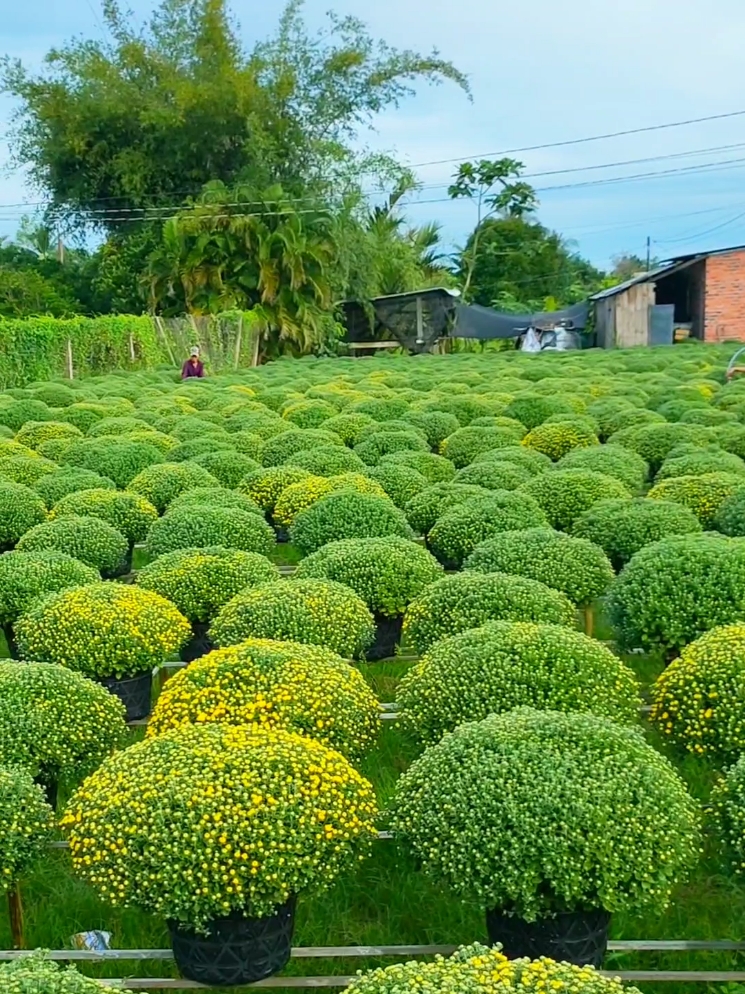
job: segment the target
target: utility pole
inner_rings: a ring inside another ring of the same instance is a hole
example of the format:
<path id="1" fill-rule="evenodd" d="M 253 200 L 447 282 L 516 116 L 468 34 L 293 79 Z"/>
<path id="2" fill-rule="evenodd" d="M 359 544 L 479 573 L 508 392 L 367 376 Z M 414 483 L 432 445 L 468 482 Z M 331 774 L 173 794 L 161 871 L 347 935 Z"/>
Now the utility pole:
<path id="1" fill-rule="evenodd" d="M 650 270 L 651 262 L 651 237 L 647 235 L 646 246 L 646 270 L 647 274 Z"/>
<path id="2" fill-rule="evenodd" d="M 59 235 L 57 246 L 57 259 L 60 264 L 64 264 L 65 250 L 63 239 Z"/>

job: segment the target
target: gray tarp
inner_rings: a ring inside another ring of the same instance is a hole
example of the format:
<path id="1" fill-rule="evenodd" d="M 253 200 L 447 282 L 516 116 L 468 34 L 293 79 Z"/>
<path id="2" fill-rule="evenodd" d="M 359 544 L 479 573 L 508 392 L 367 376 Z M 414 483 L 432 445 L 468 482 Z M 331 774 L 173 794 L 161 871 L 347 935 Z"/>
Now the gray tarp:
<path id="1" fill-rule="evenodd" d="M 525 332 L 528 328 L 552 328 L 562 323 L 576 331 L 582 331 L 588 323 L 590 308 L 590 302 L 586 301 L 561 311 L 520 315 L 500 313 L 478 305 L 455 304 L 455 322 L 449 333 L 451 337 L 485 340 L 514 338 Z"/>

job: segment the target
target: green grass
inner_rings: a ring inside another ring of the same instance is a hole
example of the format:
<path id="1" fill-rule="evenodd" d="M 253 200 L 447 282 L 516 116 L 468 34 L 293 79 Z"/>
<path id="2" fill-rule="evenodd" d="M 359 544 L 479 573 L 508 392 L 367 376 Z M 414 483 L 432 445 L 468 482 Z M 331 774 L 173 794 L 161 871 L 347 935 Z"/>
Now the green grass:
<path id="1" fill-rule="evenodd" d="M 304 895 L 299 902 L 295 946 L 456 943 L 486 940 L 483 911 L 463 904 L 425 878 L 392 840 L 379 840 L 369 861 L 354 868 L 323 895 Z M 90 888 L 72 875 L 67 852 L 51 850 L 47 859 L 24 879 L 22 888 L 26 915 L 26 932 L 28 947 L 67 948 L 74 932 L 100 928 L 112 932 L 114 948 L 158 948 L 170 945 L 164 923 L 134 910 L 114 909 L 99 901 Z M 661 916 L 615 915 L 612 926 L 613 939 L 742 939 L 745 935 L 745 889 L 731 878 L 710 835 L 701 863 L 688 883 L 678 889 L 668 910 Z M 361 771 L 374 782 L 382 807 L 392 795 L 397 778 L 419 752 L 418 747 L 394 721 L 384 721 L 378 745 L 364 760 Z M 735 953 L 664 953 L 609 954 L 607 965 L 610 969 L 745 970 L 745 956 Z M 674 754 L 652 729 L 646 729 L 651 742 L 674 760 L 693 793 L 705 802 L 717 773 L 706 760 Z M 397 683 L 413 662 L 409 657 L 360 666 L 381 701 L 394 701 Z M 312 975 L 347 973 L 380 963 L 373 959 L 323 960 L 292 960 L 286 973 Z M 85 965 L 85 971 L 98 976 L 175 976 L 172 962 Z M 655 678 L 661 664 L 647 657 L 632 655 L 626 658 L 644 681 Z M 684 994 L 701 991 L 701 984 L 643 984 L 644 990 Z M 0 946 L 10 948 L 11 936 L 5 907 L 0 912 Z M 607 629 L 599 611 L 597 636 L 606 637 Z"/>

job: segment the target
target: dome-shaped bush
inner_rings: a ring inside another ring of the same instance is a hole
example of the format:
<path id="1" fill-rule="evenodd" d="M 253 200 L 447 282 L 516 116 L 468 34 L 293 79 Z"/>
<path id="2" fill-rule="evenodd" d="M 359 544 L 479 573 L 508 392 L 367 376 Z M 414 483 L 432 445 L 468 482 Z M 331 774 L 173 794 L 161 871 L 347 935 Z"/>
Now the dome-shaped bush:
<path id="1" fill-rule="evenodd" d="M 745 461 L 738 456 L 718 447 L 708 448 L 690 451 L 683 454 L 677 454 L 679 450 L 673 450 L 670 457 L 665 460 L 656 477 L 657 483 L 667 479 L 685 476 L 697 476 L 713 473 L 720 473 L 741 474 L 745 473 Z"/>
<path id="2" fill-rule="evenodd" d="M 275 545 L 275 534 L 267 522 L 256 513 L 235 508 L 200 505 L 196 508 L 188 505 L 169 512 L 153 524 L 147 537 L 146 546 L 149 557 L 154 558 L 177 549 L 200 548 L 216 546 L 258 553 L 269 557 Z"/>
<path id="3" fill-rule="evenodd" d="M 46 521 L 46 510 L 43 500 L 31 489 L 20 484 L 0 480 L 0 552 L 13 548 L 22 536 L 38 525 Z"/>
<path id="4" fill-rule="evenodd" d="M 80 402 L 71 405 L 58 413 L 57 416 L 59 420 L 64 421 L 73 425 L 79 429 L 85 434 L 94 424 L 103 419 L 106 415 L 106 408 L 98 404 L 86 402 Z"/>
<path id="5" fill-rule="evenodd" d="M 7 426 L 17 433 L 27 422 L 39 422 L 53 419 L 54 415 L 49 406 L 41 401 L 32 399 L 23 399 L 0 407 L 0 423 Z"/>
<path id="6" fill-rule="evenodd" d="M 398 508 L 404 508 L 409 501 L 418 493 L 430 486 L 429 481 L 413 467 L 392 463 L 381 463 L 369 470 L 370 478 L 380 484 L 383 490 Z"/>
<path id="7" fill-rule="evenodd" d="M 217 449 L 194 457 L 191 462 L 205 470 L 224 486 L 231 489 L 237 487 L 243 478 L 261 468 L 259 462 L 239 452 L 228 449 Z"/>
<path id="8" fill-rule="evenodd" d="M 724 775 L 715 785 L 711 795 L 711 808 L 718 838 L 721 839 L 732 869 L 738 878 L 742 879 L 745 862 L 745 756 L 741 756 L 735 764 L 726 771 Z"/>
<path id="9" fill-rule="evenodd" d="M 136 476 L 127 486 L 128 490 L 144 497 L 162 514 L 168 506 L 178 495 L 186 490 L 196 487 L 220 486 L 220 482 L 205 469 L 192 462 L 174 463 L 165 463 L 148 467 Z"/>
<path id="10" fill-rule="evenodd" d="M 60 591 L 34 603 L 15 624 L 15 632 L 21 658 L 28 661 L 57 663 L 95 679 L 135 677 L 161 664 L 190 637 L 191 630 L 187 621 L 172 603 L 159 595 L 132 585 L 112 582 L 104 582 Z"/>
<path id="11" fill-rule="evenodd" d="M 186 508 L 195 508 L 204 506 L 209 509 L 214 508 L 236 508 L 263 517 L 263 511 L 252 499 L 245 494 L 234 490 L 212 487 L 197 487 L 183 492 L 169 504 L 169 513 Z"/>
<path id="12" fill-rule="evenodd" d="M 715 529 L 730 537 L 745 537 L 745 492 L 739 488 L 736 492 L 722 502 L 714 519 L 714 525 Z"/>
<path id="13" fill-rule="evenodd" d="M 0 556 L 0 626 L 13 625 L 17 618 L 29 608 L 33 601 L 50 593 L 67 588 L 97 582 L 100 578 L 98 571 L 65 553 L 56 551 L 30 552 L 11 551 Z"/>
<path id="14" fill-rule="evenodd" d="M 121 436 L 137 431 L 150 431 L 152 427 L 145 421 L 134 416 L 127 416 L 123 417 L 107 417 L 95 423 L 88 431 L 88 437 L 95 438 Z"/>
<path id="15" fill-rule="evenodd" d="M 320 447 L 299 452 L 292 456 L 287 465 L 297 466 L 315 475 L 326 477 L 338 475 L 350 472 L 365 472 L 366 464 L 355 453 L 344 447 L 336 446 L 320 446 Z"/>
<path id="16" fill-rule="evenodd" d="M 460 387 L 461 393 L 468 393 L 468 388 L 463 384 L 459 384 L 451 379 L 443 386 L 443 395 L 434 400 L 424 404 L 422 408 L 425 412 L 446 413 L 454 416 L 461 427 L 467 427 L 475 420 L 479 418 L 494 415 L 495 405 L 477 396 L 453 396 L 456 392 L 456 387 Z M 505 404 L 497 404 L 496 409 L 502 411 Z M 446 397 L 444 391 L 449 392 Z"/>
<path id="17" fill-rule="evenodd" d="M 711 427 L 717 427 L 720 425 L 730 423 L 736 423 L 737 419 L 737 414 L 708 407 L 695 408 L 690 408 L 682 414 L 679 420 L 682 423 L 696 424 Z"/>
<path id="18" fill-rule="evenodd" d="M 682 505 L 660 500 L 652 501 L 645 498 L 600 501 L 575 520 L 571 532 L 576 537 L 589 540 L 604 550 L 617 572 L 642 548 L 665 538 L 677 535 L 695 534 L 702 530 L 700 522 L 694 513 Z"/>
<path id="19" fill-rule="evenodd" d="M 429 585 L 442 577 L 442 567 L 430 553 L 420 545 L 404 538 L 390 536 L 385 538 L 349 539 L 330 542 L 299 562 L 295 575 L 297 579 L 327 579 L 346 585 L 356 593 L 376 616 L 393 617 L 403 614 L 409 603 Z"/>
<path id="20" fill-rule="evenodd" d="M 67 422 L 43 421 L 41 422 L 27 422 L 17 433 L 16 440 L 34 450 L 38 449 L 42 443 L 55 439 L 74 439 L 83 437 L 83 433 L 77 428 Z"/>
<path id="21" fill-rule="evenodd" d="M 46 802 L 42 788 L 34 783 L 30 774 L 24 770 L 14 767 L 0 767 L 0 893 L 5 892 L 15 885 L 19 878 L 35 861 L 48 854 L 48 846 L 52 839 L 55 821 L 52 809 Z M 8 988 L 3 984 L 3 994 L 8 994 Z M 27 988 L 32 992 L 41 988 Z"/>
<path id="22" fill-rule="evenodd" d="M 391 397 L 389 398 L 373 398 L 355 403 L 349 407 L 348 412 L 366 414 L 374 420 L 380 422 L 387 422 L 404 417 L 410 408 L 406 401 Z"/>
<path id="23" fill-rule="evenodd" d="M 35 455 L 28 457 L 22 455 L 0 457 L 0 479 L 30 487 L 34 486 L 43 477 L 57 472 L 58 466 L 52 461 Z"/>
<path id="24" fill-rule="evenodd" d="M 721 761 L 734 762 L 745 750 L 745 625 L 741 623 L 710 630 L 683 649 L 680 656 L 671 663 L 656 681 L 653 690 L 650 719 L 669 740 L 695 754 L 711 754 Z"/>
<path id="25" fill-rule="evenodd" d="M 189 621 L 203 623 L 211 621 L 228 601 L 246 588 L 269 582 L 280 577 L 277 567 L 264 556 L 256 553 L 219 547 L 181 549 L 162 555 L 139 571 L 136 584 L 144 589 L 151 590 L 172 602 Z"/>
<path id="26" fill-rule="evenodd" d="M 406 538 L 413 538 L 413 533 L 403 512 L 397 508 L 389 498 L 367 493 L 362 493 L 347 489 L 329 494 L 295 516 L 290 533 L 291 540 L 306 555 L 318 549 L 329 542 L 345 538 L 369 538 L 396 535 Z"/>
<path id="27" fill-rule="evenodd" d="M 677 503 L 691 510 L 698 518 L 704 529 L 711 528 L 723 503 L 740 490 L 745 490 L 745 476 L 726 473 L 711 473 L 700 476 L 682 476 L 664 480 L 658 483 L 649 491 L 648 499 Z"/>
<path id="28" fill-rule="evenodd" d="M 610 616 L 619 643 L 625 648 L 641 647 L 647 651 L 672 654 L 713 628 L 738 622 L 745 616 L 745 543 L 713 534 L 668 537 L 639 551 L 611 585 L 608 600 Z"/>
<path id="29" fill-rule="evenodd" d="M 325 647 L 346 658 L 358 658 L 373 639 L 373 618 L 363 601 L 348 587 L 332 581 L 310 579 L 270 582 L 244 591 L 232 599 L 221 611 L 211 627 L 211 637 L 220 646 L 234 645 L 251 638 L 292 641 Z"/>
<path id="30" fill-rule="evenodd" d="M 430 447 L 436 450 L 447 437 L 457 431 L 460 426 L 460 422 L 454 414 L 442 411 L 427 410 L 429 411 L 409 410 L 402 418 L 424 433 Z"/>
<path id="31" fill-rule="evenodd" d="M 610 437 L 611 442 L 631 449 L 636 452 L 650 465 L 652 472 L 656 473 L 671 451 L 680 444 L 688 444 L 703 448 L 715 441 L 714 430 L 696 425 L 673 423 L 661 423 L 641 425 L 620 430 Z"/>
<path id="32" fill-rule="evenodd" d="M 454 482 L 482 487 L 489 490 L 514 490 L 533 477 L 531 472 L 523 467 L 511 462 L 504 462 L 494 461 L 492 462 L 474 463 L 458 471 L 454 478 Z"/>
<path id="33" fill-rule="evenodd" d="M 256 471 L 247 475 L 239 484 L 238 491 L 248 496 L 267 514 L 272 516 L 277 501 L 286 488 L 294 484 L 311 478 L 311 474 L 306 471 L 291 465 L 284 465 Z"/>
<path id="34" fill-rule="evenodd" d="M 304 399 L 304 400 L 291 402 L 280 411 L 284 419 L 302 429 L 315 429 L 323 427 L 324 423 L 338 413 L 338 409 L 327 401 L 316 399 Z"/>
<path id="35" fill-rule="evenodd" d="M 432 453 L 407 450 L 388 454 L 382 457 L 378 465 L 382 466 L 389 465 L 397 465 L 406 466 L 416 470 L 431 484 L 451 481 L 455 475 L 455 467 L 449 460 L 442 456 Z"/>
<path id="36" fill-rule="evenodd" d="M 169 462 L 179 462 L 191 460 L 206 453 L 226 452 L 233 452 L 237 449 L 230 442 L 217 440 L 207 436 L 201 436 L 176 444 L 168 453 Z"/>
<path id="37" fill-rule="evenodd" d="M 45 663 L 19 663 L 0 661 L 0 764 L 22 768 L 43 783 L 76 783 L 95 770 L 111 752 L 125 744 L 126 736 L 125 711 L 122 703 L 102 686 L 65 667 Z"/>
<path id="38" fill-rule="evenodd" d="M 570 403 L 560 397 L 543 396 L 537 394 L 518 397 L 509 404 L 505 410 L 505 415 L 521 422 L 529 432 L 534 429 L 552 415 L 561 413 L 572 414 L 576 412 Z"/>
<path id="39" fill-rule="evenodd" d="M 325 428 L 332 431 L 340 437 L 346 446 L 354 446 L 358 440 L 360 432 L 370 425 L 375 423 L 375 419 L 366 414 L 345 412 L 341 414 L 337 414 L 325 421 Z"/>
<path id="40" fill-rule="evenodd" d="M 53 408 L 65 408 L 73 404 L 79 396 L 78 391 L 62 383 L 47 382 L 35 387 L 33 391 L 33 395 L 34 399 L 42 402 Z"/>
<path id="41" fill-rule="evenodd" d="M 441 454 L 453 462 L 456 468 L 462 468 L 474 462 L 476 458 L 486 452 L 514 445 L 520 441 L 520 434 L 511 428 L 499 427 L 468 427 L 459 429 L 443 441 L 440 447 Z"/>
<path id="42" fill-rule="evenodd" d="M 380 724 L 380 705 L 359 670 L 330 650 L 315 645 L 250 638 L 238 645 L 216 650 L 197 660 L 169 680 L 158 699 L 148 726 L 149 737 L 187 725 L 216 722 L 238 725 L 260 725 L 290 729 L 313 738 L 353 759 L 360 758 L 376 741 Z"/>
<path id="43" fill-rule="evenodd" d="M 395 431 L 387 430 L 379 430 L 368 435 L 364 431 L 361 435 L 362 440 L 355 445 L 354 451 L 366 465 L 373 466 L 378 464 L 383 456 L 401 451 L 418 451 L 425 452 L 429 451 L 427 443 L 422 434 L 412 427 L 412 429 Z"/>
<path id="44" fill-rule="evenodd" d="M 473 465 L 496 462 L 509 462 L 527 471 L 533 476 L 537 476 L 553 467 L 552 460 L 547 456 L 535 450 L 529 449 L 521 445 L 512 445 L 482 453 L 474 459 Z"/>
<path id="45" fill-rule="evenodd" d="M 501 532 L 509 532 L 548 525 L 547 519 L 537 502 L 523 494 L 496 490 L 487 497 L 473 499 L 448 509 L 439 517 L 427 536 L 428 546 L 439 561 L 449 568 L 459 568 L 476 547 L 489 538 Z"/>
<path id="46" fill-rule="evenodd" d="M 520 621 L 566 625 L 572 628 L 576 619 L 575 608 L 565 595 L 537 581 L 506 574 L 483 574 L 469 572 L 446 577 L 429 586 L 409 605 L 404 620 L 403 635 L 421 655 L 439 640 L 469 629 L 481 627 L 491 621 Z"/>
<path id="47" fill-rule="evenodd" d="M 144 442 L 134 442 L 123 439 L 88 439 L 72 443 L 61 458 L 61 463 L 92 470 L 113 480 L 118 487 L 123 488 L 142 471 L 149 466 L 163 462 L 163 456 L 157 447 Z"/>
<path id="48" fill-rule="evenodd" d="M 90 489 L 71 493 L 64 497 L 55 505 L 49 515 L 52 520 L 69 517 L 88 517 L 97 518 L 112 526 L 124 535 L 130 545 L 144 540 L 151 526 L 158 518 L 157 509 L 147 500 L 138 494 L 107 489 Z"/>
<path id="49" fill-rule="evenodd" d="M 21 552 L 57 551 L 66 553 L 92 567 L 105 577 L 120 575 L 127 567 L 129 544 L 127 538 L 117 529 L 104 521 L 94 517 L 70 516 L 39 524 L 24 534 L 15 547 Z"/>
<path id="50" fill-rule="evenodd" d="M 404 510 L 408 520 L 414 530 L 421 534 L 427 534 L 441 515 L 448 509 L 478 498 L 485 498 L 491 496 L 492 491 L 478 486 L 452 482 L 433 485 L 422 491 L 409 501 Z"/>
<path id="51" fill-rule="evenodd" d="M 672 889 L 698 861 L 701 842 L 698 807 L 670 762 L 644 740 L 638 730 L 592 714 L 567 714 L 524 707 L 462 725 L 418 758 L 397 781 L 392 826 L 403 846 L 410 849 L 425 873 L 463 897 L 531 921 L 540 916 L 568 910 L 595 909 L 661 912 L 669 902 Z"/>
<path id="52" fill-rule="evenodd" d="M 544 474 L 524 484 L 517 493 L 522 493 L 534 499 L 543 510 L 551 526 L 561 530 L 570 530 L 575 520 L 592 506 L 602 500 L 630 497 L 630 493 L 620 481 L 604 474 L 588 470 L 568 469 Z"/>
<path id="53" fill-rule="evenodd" d="M 276 466 L 292 462 L 292 457 L 297 453 L 318 447 L 340 446 L 344 445 L 340 437 L 332 432 L 324 429 L 292 429 L 267 440 L 262 451 L 262 462 L 265 467 Z"/>
<path id="54" fill-rule="evenodd" d="M 111 989 L 101 981 L 86 976 L 80 973 L 71 965 L 65 966 L 47 959 L 43 952 L 29 953 L 17 960 L 0 965 L 0 988 L 7 994 L 75 994 L 106 994 Z"/>
<path id="55" fill-rule="evenodd" d="M 9 438 L 0 438 L 0 459 L 4 459 L 15 456 L 23 456 L 29 458 L 35 458 L 38 454 L 31 448 L 16 441 L 13 437 Z"/>
<path id="56" fill-rule="evenodd" d="M 56 503 L 69 494 L 91 489 L 116 489 L 114 482 L 90 470 L 80 469 L 73 467 L 62 467 L 59 471 L 42 478 L 32 488 L 43 500 L 47 508 L 52 508 Z"/>
<path id="57" fill-rule="evenodd" d="M 386 493 L 379 483 L 362 474 L 348 473 L 330 477 L 309 477 L 284 489 L 276 502 L 272 516 L 276 525 L 286 528 L 290 527 L 299 513 L 312 506 L 325 496 L 339 490 L 351 490 L 386 497 Z"/>
<path id="58" fill-rule="evenodd" d="M 566 712 L 589 712 L 622 722 L 636 723 L 641 702 L 639 684 L 633 672 L 603 644 L 568 628 L 556 625 L 518 622 L 493 622 L 484 627 L 463 632 L 437 642 L 405 676 L 399 685 L 396 696 L 402 720 L 418 739 L 428 744 L 439 741 L 444 733 L 467 721 L 474 721 L 524 705 L 542 709 Z"/>
<path id="59" fill-rule="evenodd" d="M 548 455 L 552 460 L 557 461 L 572 450 L 598 445 L 599 441 L 592 429 L 575 421 L 549 423 L 545 422 L 530 431 L 522 441 L 523 445 Z"/>
<path id="60" fill-rule="evenodd" d="M 606 554 L 600 547 L 585 539 L 575 538 L 548 528 L 532 528 L 526 530 L 505 532 L 494 536 L 476 547 L 465 562 L 465 569 L 483 573 L 499 572 L 523 576 L 536 580 L 564 593 L 575 605 L 587 605 L 605 593 L 614 576 L 613 568 Z"/>
<path id="61" fill-rule="evenodd" d="M 558 469 L 591 470 L 619 480 L 633 494 L 642 493 L 649 475 L 649 465 L 635 452 L 621 446 L 608 444 L 581 449 L 573 449 L 558 462 Z"/>

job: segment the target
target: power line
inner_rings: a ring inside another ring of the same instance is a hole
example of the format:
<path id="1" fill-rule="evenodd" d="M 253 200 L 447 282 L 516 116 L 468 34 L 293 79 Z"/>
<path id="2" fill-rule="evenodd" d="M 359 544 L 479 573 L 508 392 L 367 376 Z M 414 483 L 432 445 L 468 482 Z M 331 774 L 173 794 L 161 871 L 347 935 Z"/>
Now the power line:
<path id="1" fill-rule="evenodd" d="M 674 239 L 655 240 L 655 244 L 665 245 L 666 244 L 676 244 L 692 240 L 713 233 L 739 221 L 745 217 L 745 212 L 742 212 L 726 221 L 713 227 L 694 233 L 689 233 L 681 237 Z"/>

